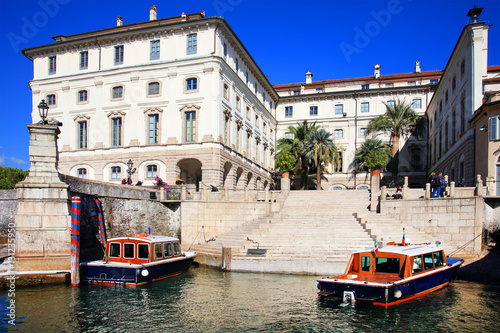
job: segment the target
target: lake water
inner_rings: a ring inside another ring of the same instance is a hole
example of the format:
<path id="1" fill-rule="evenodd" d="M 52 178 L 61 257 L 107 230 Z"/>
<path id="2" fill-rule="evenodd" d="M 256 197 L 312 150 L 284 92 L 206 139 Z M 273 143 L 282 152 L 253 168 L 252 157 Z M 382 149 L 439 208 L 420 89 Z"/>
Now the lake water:
<path id="1" fill-rule="evenodd" d="M 15 296 L 17 321 L 15 326 L 8 325 L 6 313 L 7 291 L 0 291 L 0 300 L 3 331 L 36 332 L 246 332 L 455 332 L 500 332 L 500 287 L 458 281 L 454 281 L 446 288 L 414 300 L 386 308 L 360 304 L 342 307 L 339 302 L 320 300 L 317 296 L 316 277 L 268 274 L 223 272 L 217 269 L 202 266 L 192 268 L 188 273 L 140 287 L 106 286 L 95 285 L 76 288 L 60 285 L 18 289 Z"/>

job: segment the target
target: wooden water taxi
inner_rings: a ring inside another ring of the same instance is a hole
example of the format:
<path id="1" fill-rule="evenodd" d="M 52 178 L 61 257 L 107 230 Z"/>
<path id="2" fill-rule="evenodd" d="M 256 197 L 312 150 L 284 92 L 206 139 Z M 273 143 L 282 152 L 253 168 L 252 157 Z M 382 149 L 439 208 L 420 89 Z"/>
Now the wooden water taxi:
<path id="1" fill-rule="evenodd" d="M 143 234 L 136 234 L 131 237 L 118 237 L 109 239 L 106 243 L 105 254 L 103 260 L 81 263 L 81 278 L 83 283 L 121 284 L 137 286 L 169 277 L 178 275 L 188 270 L 196 256 L 196 252 L 183 252 L 181 249 L 179 239 L 172 237 L 147 235 Z"/>
<path id="2" fill-rule="evenodd" d="M 339 299 L 346 303 L 353 303 L 359 301 L 369 302 L 378 305 L 388 306 L 412 299 L 445 287 L 450 281 L 454 273 L 464 261 L 459 258 L 445 257 L 444 250 L 438 244 L 434 245 L 429 244 L 404 246 L 400 244 L 386 246 L 380 249 L 356 252 L 352 254 L 344 274 L 332 277 L 326 277 L 318 280 L 319 296 Z"/>

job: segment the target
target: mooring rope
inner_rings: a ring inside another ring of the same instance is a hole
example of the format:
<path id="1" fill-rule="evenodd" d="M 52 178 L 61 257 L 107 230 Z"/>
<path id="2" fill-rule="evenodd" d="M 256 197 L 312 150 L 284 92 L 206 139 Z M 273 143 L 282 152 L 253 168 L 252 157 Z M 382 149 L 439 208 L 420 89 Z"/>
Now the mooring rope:
<path id="1" fill-rule="evenodd" d="M 467 242 L 456 250 L 449 254 L 447 255 L 450 256 L 451 256 L 460 251 L 466 247 L 471 243 L 477 239 L 479 237 L 483 235 L 484 231 L 482 232 L 471 240 Z"/>

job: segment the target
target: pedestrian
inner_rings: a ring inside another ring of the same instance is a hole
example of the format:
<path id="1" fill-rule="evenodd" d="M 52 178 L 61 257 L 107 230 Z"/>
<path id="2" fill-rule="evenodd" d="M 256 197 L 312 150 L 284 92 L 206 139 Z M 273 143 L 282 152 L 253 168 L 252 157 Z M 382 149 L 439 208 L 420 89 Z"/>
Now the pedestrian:
<path id="1" fill-rule="evenodd" d="M 400 187 L 398 187 L 394 195 L 393 196 L 394 199 L 402 199 L 403 197 L 402 188 Z"/>
<path id="2" fill-rule="evenodd" d="M 122 185 L 126 185 L 127 183 L 127 182 L 126 178 L 124 178 L 121 183 Z"/>
<path id="3" fill-rule="evenodd" d="M 440 191 L 441 182 L 439 178 L 439 176 L 437 176 L 435 172 L 432 172 L 429 177 L 429 182 L 431 186 L 431 198 L 439 197 L 440 193 L 440 192 L 437 191 Z"/>
<path id="4" fill-rule="evenodd" d="M 441 181 L 440 192 L 440 197 L 444 197 L 445 192 L 446 188 L 446 184 L 447 185 L 442 173 L 439 173 L 440 181 Z"/>

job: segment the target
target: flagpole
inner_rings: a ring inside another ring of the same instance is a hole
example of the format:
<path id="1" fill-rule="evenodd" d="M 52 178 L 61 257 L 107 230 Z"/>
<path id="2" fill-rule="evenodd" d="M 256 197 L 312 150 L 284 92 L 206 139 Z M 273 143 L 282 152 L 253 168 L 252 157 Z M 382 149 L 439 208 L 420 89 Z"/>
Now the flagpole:
<path id="1" fill-rule="evenodd" d="M 71 212 L 71 244 L 70 248 L 71 250 L 71 264 L 70 268 L 71 276 L 71 286 L 75 287 L 79 285 L 80 281 L 80 266 L 79 268 L 80 256 L 79 258 L 80 250 L 80 197 L 72 197 Z"/>

